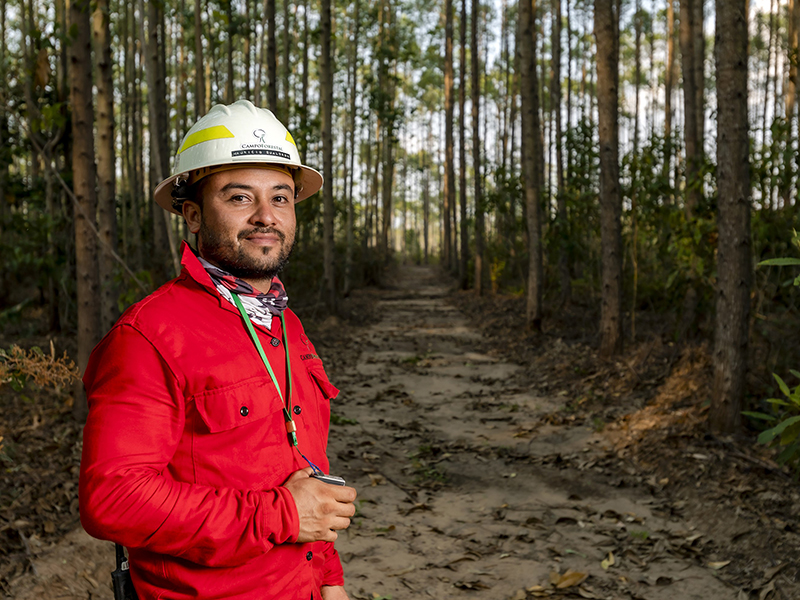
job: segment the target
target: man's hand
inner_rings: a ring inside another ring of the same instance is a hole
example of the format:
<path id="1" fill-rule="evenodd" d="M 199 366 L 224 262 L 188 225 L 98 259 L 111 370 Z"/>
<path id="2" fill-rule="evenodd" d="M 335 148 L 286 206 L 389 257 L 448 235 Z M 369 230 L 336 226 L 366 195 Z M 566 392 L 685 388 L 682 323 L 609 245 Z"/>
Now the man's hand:
<path id="1" fill-rule="evenodd" d="M 343 586 L 323 586 L 320 588 L 322 596 L 322 600 L 349 600 L 349 597 L 346 592 Z"/>
<path id="2" fill-rule="evenodd" d="M 346 529 L 350 524 L 350 519 L 355 513 L 355 506 L 356 490 L 350 487 L 327 484 L 310 477 L 313 472 L 313 468 L 307 467 L 292 474 L 283 485 L 293 496 L 296 505 L 300 523 L 298 539 L 299 543 L 318 541 L 334 542 L 339 535 L 335 531 Z M 337 599 L 341 596 L 331 596 Z"/>

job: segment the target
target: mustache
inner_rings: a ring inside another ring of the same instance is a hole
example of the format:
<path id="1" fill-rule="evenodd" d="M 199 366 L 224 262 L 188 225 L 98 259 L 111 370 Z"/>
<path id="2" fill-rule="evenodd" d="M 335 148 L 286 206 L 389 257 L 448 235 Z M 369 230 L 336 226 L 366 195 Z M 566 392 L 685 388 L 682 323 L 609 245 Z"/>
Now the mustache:
<path id="1" fill-rule="evenodd" d="M 237 238 L 241 240 L 251 235 L 256 234 L 274 234 L 280 237 L 281 242 L 285 242 L 285 234 L 277 229 L 270 227 L 258 227 L 248 230 L 242 231 L 238 234 Z"/>

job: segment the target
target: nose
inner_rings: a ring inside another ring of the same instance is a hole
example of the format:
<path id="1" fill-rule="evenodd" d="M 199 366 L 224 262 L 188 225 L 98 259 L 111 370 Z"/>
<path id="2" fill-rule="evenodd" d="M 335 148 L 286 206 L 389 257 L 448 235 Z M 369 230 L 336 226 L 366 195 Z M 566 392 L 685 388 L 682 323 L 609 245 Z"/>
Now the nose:
<path id="1" fill-rule="evenodd" d="M 274 208 L 268 200 L 257 200 L 254 204 L 252 213 L 250 217 L 249 222 L 255 226 L 272 226 L 276 224 L 276 213 Z"/>

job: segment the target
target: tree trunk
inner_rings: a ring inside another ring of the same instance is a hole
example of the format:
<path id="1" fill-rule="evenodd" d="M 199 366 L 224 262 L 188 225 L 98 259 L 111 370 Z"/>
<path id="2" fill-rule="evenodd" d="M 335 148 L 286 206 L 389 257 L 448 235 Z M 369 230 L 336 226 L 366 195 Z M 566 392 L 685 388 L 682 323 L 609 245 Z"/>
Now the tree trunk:
<path id="1" fill-rule="evenodd" d="M 204 63 L 203 58 L 204 54 L 203 47 L 202 0 L 195 0 L 194 5 L 194 27 L 195 49 L 195 96 L 194 100 L 195 114 L 195 118 L 198 119 L 206 113 L 205 92 Z"/>
<path id="2" fill-rule="evenodd" d="M 100 299 L 99 306 L 101 331 L 108 331 L 117 317 L 116 292 L 113 276 L 114 260 L 111 252 L 116 249 L 116 191 L 114 116 L 113 99 L 113 67 L 111 49 L 109 1 L 105 0 L 97 0 L 93 23 L 93 34 L 96 47 L 95 55 L 97 66 L 97 138 L 98 214 L 100 237 L 99 264 Z"/>
<path id="3" fill-rule="evenodd" d="M 541 331 L 543 274 L 541 255 L 541 225 L 540 221 L 541 185 L 539 162 L 539 143 L 540 133 L 536 46 L 536 0 L 519 0 L 519 35 L 522 133 L 521 137 L 522 151 L 522 167 L 526 205 L 529 258 L 527 285 L 526 323 L 532 331 Z"/>
<path id="4" fill-rule="evenodd" d="M 347 135 L 349 139 L 347 155 L 348 160 L 349 186 L 346 191 L 347 199 L 347 240 L 345 266 L 344 295 L 348 295 L 351 289 L 353 276 L 354 229 L 355 223 L 353 196 L 355 174 L 354 169 L 354 163 L 356 151 L 355 133 L 356 127 L 356 116 L 357 106 L 356 101 L 358 74 L 358 61 L 360 22 L 360 0 L 354 0 L 353 31 L 353 38 L 351 49 L 349 70 L 350 96 L 350 109 Z"/>
<path id="5" fill-rule="evenodd" d="M 292 96 L 290 92 L 291 56 L 291 48 L 289 34 L 291 28 L 290 19 L 290 0 L 283 0 L 283 28 L 282 32 L 283 52 L 282 70 L 283 90 L 284 95 L 282 105 L 281 116 L 284 123 L 288 123 L 290 118 Z"/>
<path id="6" fill-rule="evenodd" d="M 461 0 L 460 45 L 459 70 L 459 189 L 460 227 L 460 247 L 459 280 L 461 289 L 468 289 L 468 274 L 469 242 L 467 216 L 466 164 L 466 145 L 465 134 L 466 126 L 465 109 L 467 81 L 466 76 L 466 46 L 467 8 L 466 0 Z"/>
<path id="7" fill-rule="evenodd" d="M 226 104 L 230 104 L 234 102 L 235 97 L 234 86 L 233 47 L 233 39 L 235 35 L 235 30 L 233 4 L 233 0 L 225 0 L 225 6 L 227 22 L 226 59 L 227 70 L 225 100 Z M 152 0 L 149 4 L 155 4 Z"/>
<path id="8" fill-rule="evenodd" d="M 475 290 L 477 295 L 482 295 L 484 291 L 484 281 L 487 275 L 484 260 L 484 242 L 485 218 L 482 197 L 481 174 L 481 146 L 480 123 L 480 58 L 478 40 L 478 24 L 480 16 L 479 5 L 481 0 L 472 0 L 471 25 L 471 91 L 473 143 L 473 164 L 475 219 Z"/>
<path id="9" fill-rule="evenodd" d="M 73 146 L 72 150 L 73 184 L 76 200 L 75 223 L 76 276 L 78 329 L 77 338 L 78 347 L 77 360 L 81 374 L 85 371 L 91 351 L 100 338 L 100 314 L 96 304 L 99 288 L 95 216 L 97 208 L 95 158 L 93 133 L 94 119 L 92 92 L 92 76 L 90 6 L 89 0 L 72 0 L 70 7 L 70 27 L 75 35 L 69 47 Z M 80 421 L 84 421 L 88 412 L 85 394 L 79 383 L 76 387 L 73 415 Z"/>
<path id="10" fill-rule="evenodd" d="M 598 102 L 600 159 L 600 206 L 602 261 L 602 278 L 600 336 L 600 355 L 606 357 L 621 353 L 623 344 L 622 327 L 622 259 L 620 214 L 621 206 L 619 182 L 618 107 L 619 14 L 617 3 L 606 0 L 595 0 L 594 26 L 597 45 L 597 98 Z"/>
<path id="11" fill-rule="evenodd" d="M 308 97 L 309 75 L 309 36 L 308 13 L 308 1 L 304 0 L 303 5 L 303 51 L 302 60 L 303 70 L 301 88 L 300 131 L 306 131 L 308 119 Z M 307 148 L 308 142 L 304 139 L 301 143 L 300 155 L 302 163 L 306 161 Z"/>
<path id="12" fill-rule="evenodd" d="M 444 252 L 443 263 L 446 269 L 450 269 L 452 263 L 451 252 L 452 248 L 451 215 L 451 208 L 455 201 L 455 192 L 454 137 L 453 127 L 454 111 L 453 95 L 454 89 L 453 50 L 454 9 L 453 0 L 445 0 L 445 46 L 444 69 L 445 131 L 445 173 L 443 197 L 444 240 L 443 247 Z"/>
<path id="13" fill-rule="evenodd" d="M 267 40 L 267 57 L 266 55 L 268 84 L 267 89 L 267 104 L 269 109 L 277 115 L 278 111 L 277 92 L 277 59 L 276 55 L 277 51 L 276 36 L 276 0 L 265 0 L 265 7 L 267 18 L 267 25 L 268 29 Z"/>
<path id="14" fill-rule="evenodd" d="M 150 140 L 150 171 L 153 179 L 150 183 L 150 192 L 158 182 L 162 181 L 169 174 L 169 132 L 168 127 L 166 82 L 164 77 L 158 76 L 165 70 L 160 53 L 165 41 L 159 34 L 163 31 L 164 14 L 157 2 L 148 2 L 148 22 L 147 35 L 144 34 L 144 20 L 142 20 L 141 38 L 147 42 L 145 50 L 147 65 L 146 71 L 148 91 L 148 128 Z M 169 278 L 168 259 L 172 257 L 172 273 L 175 277 L 180 269 L 176 246 L 172 239 L 173 233 L 167 213 L 149 201 L 153 223 L 153 264 L 155 269 L 154 280 L 160 284 Z M 139 0 L 140 15 L 144 12 L 143 0 Z M 147 199 L 153 198 L 148 192 Z"/>
<path id="15" fill-rule="evenodd" d="M 685 209 L 687 218 L 691 219 L 694 211 L 701 199 L 702 182 L 700 180 L 700 165 L 702 158 L 702 139 L 698 139 L 698 120 L 702 111 L 701 107 L 698 103 L 697 75 L 697 53 L 695 48 L 696 40 L 695 32 L 697 25 L 695 21 L 696 13 L 694 3 L 703 0 L 680 0 L 680 37 L 684 98 L 684 132 L 686 163 L 686 186 Z"/>
<path id="16" fill-rule="evenodd" d="M 672 123 L 673 113 L 672 100 L 675 77 L 675 47 L 674 16 L 674 0 L 667 0 L 667 59 L 665 77 L 665 101 L 664 122 L 665 154 L 662 173 L 665 178 L 668 178 L 671 172 L 672 150 Z"/>
<path id="17" fill-rule="evenodd" d="M 750 218 L 751 202 L 747 93 L 748 38 L 746 0 L 715 0 L 716 22 L 715 49 L 718 97 L 726 99 L 718 104 L 717 160 L 718 170 L 718 272 L 714 361 L 714 385 L 709 421 L 712 431 L 723 434 L 734 433 L 739 426 L 746 378 L 751 284 L 752 279 Z"/>
<path id="18" fill-rule="evenodd" d="M 322 0 L 320 17 L 321 35 L 320 78 L 320 90 L 322 114 L 323 174 L 325 183 L 323 189 L 323 244 L 324 274 L 327 293 L 326 297 L 329 310 L 336 311 L 336 305 L 334 227 L 333 176 L 333 149 L 332 128 L 333 84 L 331 0 Z M 273 14 L 271 20 L 271 46 L 274 50 L 274 0 L 269 0 L 273 5 Z M 271 109 L 275 111 L 274 94 L 274 78 L 270 78 L 270 92 L 273 96 Z M 274 77 L 274 65 L 271 72 Z"/>
<path id="19" fill-rule="evenodd" d="M 569 304 L 571 297 L 571 284 L 569 268 L 568 247 L 568 223 L 566 199 L 564 191 L 564 173 L 562 140 L 563 134 L 561 104 L 561 40 L 562 22 L 561 0 L 552 0 L 553 19 L 552 34 L 552 67 L 550 91 L 551 95 L 551 108 L 555 114 L 555 136 L 557 199 L 557 216 L 555 226 L 558 239 L 558 266 L 560 293 L 562 306 Z"/>

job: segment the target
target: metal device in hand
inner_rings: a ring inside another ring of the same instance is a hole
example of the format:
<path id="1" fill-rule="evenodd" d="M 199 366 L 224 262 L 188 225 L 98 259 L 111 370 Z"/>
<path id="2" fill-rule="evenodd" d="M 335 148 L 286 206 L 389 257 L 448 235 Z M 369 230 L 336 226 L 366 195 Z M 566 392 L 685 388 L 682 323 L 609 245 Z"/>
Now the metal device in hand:
<path id="1" fill-rule="evenodd" d="M 345 486 L 345 480 L 342 478 L 337 476 L 320 473 L 309 476 L 311 477 L 328 484 L 340 486 Z"/>
<path id="2" fill-rule="evenodd" d="M 116 568 L 111 574 L 115 600 L 138 600 L 138 596 L 134 588 L 130 574 L 129 565 L 122 546 L 115 543 L 116 557 Z"/>

